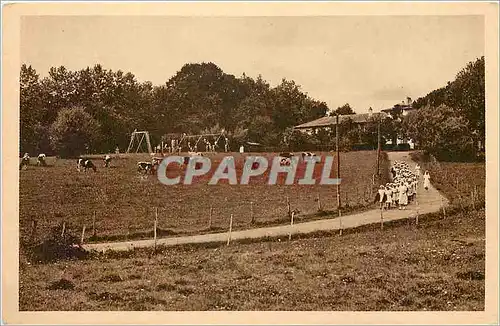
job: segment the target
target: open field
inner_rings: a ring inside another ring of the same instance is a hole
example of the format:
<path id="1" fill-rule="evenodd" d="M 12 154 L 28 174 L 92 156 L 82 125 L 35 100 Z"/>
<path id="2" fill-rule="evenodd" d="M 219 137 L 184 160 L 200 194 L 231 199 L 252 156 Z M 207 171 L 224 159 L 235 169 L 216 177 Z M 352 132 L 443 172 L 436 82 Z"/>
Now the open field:
<path id="1" fill-rule="evenodd" d="M 31 265 L 21 261 L 20 272 L 20 310 L 484 310 L 485 211 L 481 210 L 457 214 L 446 219 L 422 219 L 418 227 L 404 223 L 399 226 L 371 230 L 316 238 L 236 244 L 229 246 L 190 246 L 166 248 L 153 257 L 148 249 L 119 254 L 110 253 L 81 261 L 64 261 L 41 265 Z"/>
<path id="2" fill-rule="evenodd" d="M 399 221 L 381 230 L 377 225 L 346 231 L 343 236 L 327 232 L 302 236 L 297 240 L 275 239 L 237 243 L 228 246 L 212 244 L 160 248 L 155 256 L 150 249 L 118 253 L 95 254 L 84 260 L 37 264 L 30 263 L 22 256 L 20 263 L 20 310 L 352 310 L 483 310 L 485 285 L 485 209 L 457 211 L 458 203 L 452 213 L 443 220 L 440 213 L 421 218 L 419 226 Z M 444 195 L 450 198 L 455 190 L 452 178 L 441 180 Z M 482 169 L 477 168 L 475 178 L 464 178 L 464 188 L 469 181 L 484 180 L 484 163 Z M 444 168 L 449 173 L 457 166 L 445 164 Z"/>
<path id="3" fill-rule="evenodd" d="M 296 218 L 297 222 L 325 217 L 325 213 L 337 209 L 336 186 L 307 186 L 267 185 L 261 181 L 267 179 L 267 173 L 247 186 L 222 183 L 216 186 L 207 185 L 208 179 L 204 177 L 190 185 L 163 186 L 155 176 L 145 176 L 138 173 L 136 167 L 138 161 L 151 159 L 148 155 L 121 155 L 112 161 L 112 168 L 102 168 L 102 158 L 96 157 L 94 161 L 98 164 L 98 172 L 77 173 L 75 160 L 63 160 L 51 161 L 54 165 L 46 167 L 31 166 L 26 170 L 20 171 L 20 234 L 22 239 L 29 238 L 35 228 L 34 238 L 43 239 L 52 228 L 61 228 L 64 221 L 66 231 L 80 236 L 83 225 L 87 227 L 85 241 L 141 238 L 151 237 L 156 206 L 158 209 L 158 226 L 160 235 L 192 234 L 221 231 L 227 229 L 230 214 L 234 215 L 233 230 L 272 224 L 288 223 L 286 198 L 289 197 L 291 209 L 300 211 Z M 373 198 L 372 189 L 372 176 L 376 168 L 376 151 L 341 153 L 341 195 L 344 212 L 363 209 L 370 205 Z M 237 175 L 241 174 L 243 158 L 240 154 L 235 154 Z M 214 169 L 225 154 L 215 154 L 212 159 Z M 382 154 L 381 169 L 387 171 L 388 160 Z M 94 210 L 96 214 L 95 223 L 96 237 L 93 237 L 92 225 Z M 213 206 L 212 225 L 208 228 L 210 206 Z M 251 204 L 256 221 L 251 224 Z M 318 211 L 318 194 L 320 198 L 322 211 Z M 316 172 L 321 172 L 322 164 L 317 164 Z M 33 220 L 38 224 L 33 229 Z M 269 157 L 277 154 L 264 154 Z M 334 170 L 330 176 L 335 177 Z M 387 177 L 385 172 L 381 178 Z"/>

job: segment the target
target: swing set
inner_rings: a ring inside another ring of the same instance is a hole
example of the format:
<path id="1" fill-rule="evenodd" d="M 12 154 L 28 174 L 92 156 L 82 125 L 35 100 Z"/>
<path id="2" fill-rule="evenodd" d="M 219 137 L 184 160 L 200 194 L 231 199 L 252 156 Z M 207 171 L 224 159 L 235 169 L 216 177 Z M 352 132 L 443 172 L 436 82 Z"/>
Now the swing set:
<path id="1" fill-rule="evenodd" d="M 187 148 L 188 151 L 193 152 L 197 152 L 201 141 L 205 146 L 205 152 L 215 152 L 217 148 L 221 145 L 219 143 L 222 139 L 224 142 L 224 150 L 225 152 L 229 151 L 229 141 L 225 134 L 223 129 L 220 133 L 190 135 L 185 134 L 187 133 L 182 134 L 181 139 L 177 142 L 175 151 L 182 152 L 182 148 Z"/>
<path id="2" fill-rule="evenodd" d="M 147 148 L 148 153 L 153 153 L 153 149 L 152 148 L 148 131 L 137 131 L 137 129 L 135 129 L 132 133 L 128 148 L 126 153 L 131 153 L 135 147 L 135 153 L 138 153 L 140 149 L 142 149 L 143 140 L 145 139 L 145 144 Z"/>

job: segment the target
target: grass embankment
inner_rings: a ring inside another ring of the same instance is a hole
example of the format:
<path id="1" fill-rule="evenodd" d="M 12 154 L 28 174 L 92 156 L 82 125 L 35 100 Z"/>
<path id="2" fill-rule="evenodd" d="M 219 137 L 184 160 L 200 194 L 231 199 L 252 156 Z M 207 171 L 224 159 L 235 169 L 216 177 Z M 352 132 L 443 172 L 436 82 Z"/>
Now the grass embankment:
<path id="1" fill-rule="evenodd" d="M 155 255 L 148 249 L 129 252 L 92 255 L 86 260 L 64 261 L 48 264 L 30 264 L 22 260 L 20 268 L 20 310 L 483 310 L 485 285 L 485 209 L 474 210 L 458 204 L 444 220 L 439 213 L 422 217 L 419 224 L 394 223 L 383 230 L 367 227 L 347 232 L 341 237 L 337 233 L 315 237 L 311 235 L 291 241 L 272 239 L 256 243 L 233 243 L 229 246 L 203 245 L 162 248 Z M 442 191 L 452 199 L 452 178 L 442 178 Z M 463 180 L 484 179 L 484 168 L 475 170 L 478 175 Z M 444 164 L 449 174 L 456 166 Z"/>

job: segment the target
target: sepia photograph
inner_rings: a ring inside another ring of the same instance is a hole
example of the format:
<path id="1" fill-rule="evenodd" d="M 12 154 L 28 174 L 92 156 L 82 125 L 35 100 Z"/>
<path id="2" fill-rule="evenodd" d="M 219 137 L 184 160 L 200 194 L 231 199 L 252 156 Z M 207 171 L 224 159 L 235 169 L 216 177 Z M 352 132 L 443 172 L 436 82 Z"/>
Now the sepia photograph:
<path id="1" fill-rule="evenodd" d="M 12 18 L 3 27 L 4 42 L 12 32 L 12 46 L 4 49 L 3 94 L 12 100 L 2 99 L 3 169 L 2 216 L 3 259 L 4 315 L 7 289 L 13 292 L 11 307 L 16 310 L 15 322 L 24 323 L 23 313 L 70 312 L 107 312 L 111 324 L 113 313 L 134 312 L 148 324 L 145 312 L 302 312 L 301 319 L 266 319 L 265 323 L 309 323 L 306 313 L 323 313 L 322 323 L 336 323 L 335 313 L 391 312 L 448 313 L 478 313 L 488 323 L 498 323 L 498 3 L 398 4 L 309 3 L 310 12 L 304 3 L 269 6 L 244 2 L 192 4 L 154 4 L 113 6 L 82 4 L 23 4 L 3 7 L 3 17 Z M 407 316 L 385 322 L 417 323 L 420 319 Z M 183 314 L 185 323 L 212 323 Z M 75 315 L 68 323 L 86 322 Z M 50 323 L 63 322 L 52 314 Z M 378 321 L 364 316 L 364 324 Z M 238 322 L 252 324 L 250 316 Z"/>

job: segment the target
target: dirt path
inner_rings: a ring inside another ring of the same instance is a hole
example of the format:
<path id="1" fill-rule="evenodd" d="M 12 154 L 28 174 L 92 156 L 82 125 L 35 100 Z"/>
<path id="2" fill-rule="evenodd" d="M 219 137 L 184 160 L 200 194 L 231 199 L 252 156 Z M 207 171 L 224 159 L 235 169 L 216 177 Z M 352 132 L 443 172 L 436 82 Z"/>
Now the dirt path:
<path id="1" fill-rule="evenodd" d="M 283 236 L 290 234 L 307 233 L 326 230 L 339 230 L 341 227 L 345 229 L 381 222 L 380 210 L 375 209 L 369 211 L 337 218 L 327 219 L 296 224 L 292 226 L 286 225 L 272 227 L 258 228 L 232 232 L 231 237 L 232 240 Z M 440 209 L 442 204 L 447 205 L 448 203 L 447 199 L 438 192 L 432 185 L 427 191 L 423 189 L 423 180 L 421 180 L 417 191 L 418 205 L 414 202 L 409 205 L 406 210 L 400 210 L 396 209 L 388 211 L 383 211 L 383 217 L 384 221 L 388 221 L 407 218 L 410 216 L 415 216 L 418 210 L 419 215 L 434 212 Z M 157 245 L 162 246 L 169 246 L 182 244 L 197 243 L 227 242 L 228 236 L 228 232 L 223 233 L 207 234 L 191 236 L 186 236 L 167 238 L 162 238 L 157 240 Z M 144 240 L 117 242 L 87 244 L 83 246 L 86 250 L 104 251 L 109 249 L 117 251 L 143 247 L 149 247 L 154 246 L 154 239 Z M 411 159 L 408 152 L 388 152 L 389 161 L 407 161 L 413 169 L 415 163 Z"/>

